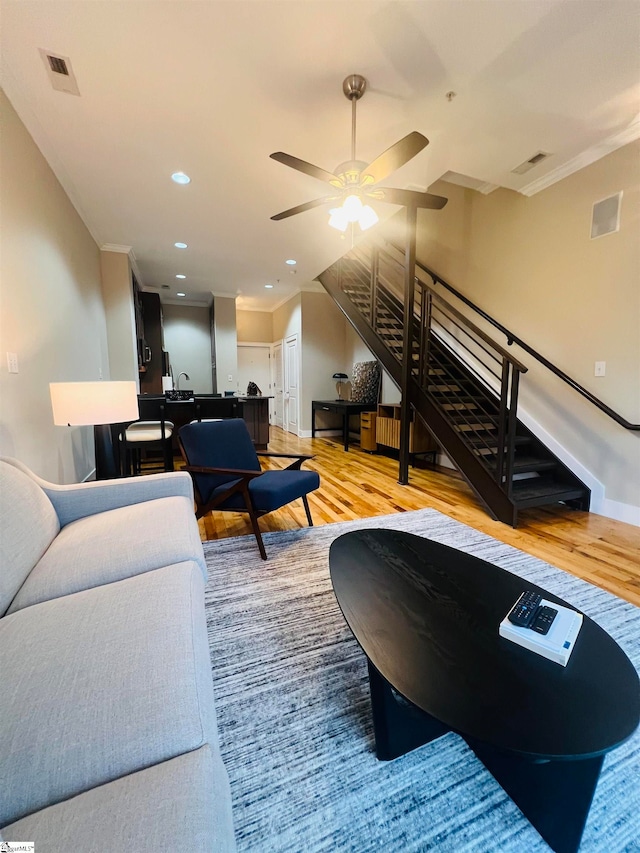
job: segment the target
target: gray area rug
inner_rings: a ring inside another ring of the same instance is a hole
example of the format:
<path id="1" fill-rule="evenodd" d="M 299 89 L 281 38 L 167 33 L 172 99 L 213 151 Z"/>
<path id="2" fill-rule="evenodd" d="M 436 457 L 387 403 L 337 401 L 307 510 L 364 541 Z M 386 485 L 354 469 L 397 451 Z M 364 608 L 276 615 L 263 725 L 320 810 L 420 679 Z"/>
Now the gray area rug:
<path id="1" fill-rule="evenodd" d="M 231 782 L 238 850 L 266 853 L 315 853 L 319 851 L 452 851 L 519 853 L 550 849 L 458 735 L 450 734 L 394 761 L 381 763 L 375 758 L 365 659 L 346 625 L 333 595 L 328 570 L 328 549 L 334 538 L 350 530 L 379 527 L 408 531 L 466 551 L 532 581 L 575 604 L 612 635 L 640 670 L 640 609 L 616 597 L 432 510 L 421 510 L 359 521 L 264 535 L 269 561 L 261 561 L 252 535 L 204 544 L 210 576 L 206 599 L 213 673 L 223 755 Z M 582 841 L 581 853 L 640 851 L 640 733 L 607 756 Z"/>

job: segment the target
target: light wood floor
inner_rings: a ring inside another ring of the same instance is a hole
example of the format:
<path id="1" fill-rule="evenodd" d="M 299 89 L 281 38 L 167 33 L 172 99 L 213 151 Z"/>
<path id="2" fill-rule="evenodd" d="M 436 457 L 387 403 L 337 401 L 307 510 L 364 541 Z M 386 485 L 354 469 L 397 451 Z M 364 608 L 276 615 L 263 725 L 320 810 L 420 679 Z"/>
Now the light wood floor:
<path id="1" fill-rule="evenodd" d="M 398 466 L 396 461 L 383 455 L 365 453 L 354 445 L 345 453 L 338 437 L 301 439 L 272 426 L 269 451 L 314 454 L 303 466 L 319 473 L 322 486 L 308 497 L 315 526 L 430 507 L 493 537 L 599 586 L 635 604 L 640 606 L 640 528 L 588 513 L 559 508 L 528 510 L 522 513 L 517 530 L 492 520 L 463 480 L 442 470 L 410 469 L 410 485 L 402 486 L 397 483 Z M 252 534 L 246 515 L 228 513 L 213 513 L 199 522 L 202 540 Z M 263 532 L 307 526 L 302 501 L 295 502 L 259 520 Z M 276 467 L 263 460 L 263 467 Z M 285 459 L 279 468 L 289 463 Z"/>

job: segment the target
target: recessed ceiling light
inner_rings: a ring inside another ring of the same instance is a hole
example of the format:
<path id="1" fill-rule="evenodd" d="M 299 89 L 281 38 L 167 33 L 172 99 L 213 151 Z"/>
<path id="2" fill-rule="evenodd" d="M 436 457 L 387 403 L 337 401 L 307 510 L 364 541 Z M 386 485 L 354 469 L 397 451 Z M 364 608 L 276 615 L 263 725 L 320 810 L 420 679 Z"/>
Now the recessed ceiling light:
<path id="1" fill-rule="evenodd" d="M 182 172 L 177 172 L 170 175 L 173 181 L 179 184 L 188 184 L 191 180 L 189 176 Z"/>
<path id="2" fill-rule="evenodd" d="M 186 295 L 186 293 L 182 292 L 177 292 L 176 296 L 177 295 L 179 297 L 185 297 Z"/>
<path id="3" fill-rule="evenodd" d="M 294 265 L 297 263 L 296 260 L 292 259 L 288 259 L 284 262 L 288 265 Z"/>
<path id="4" fill-rule="evenodd" d="M 265 288 L 270 289 L 274 288 L 273 287 L 273 285 L 271 284 L 265 284 Z"/>
<path id="5" fill-rule="evenodd" d="M 186 279 L 186 275 L 182 274 L 177 274 L 176 277 L 178 279 Z"/>
<path id="6" fill-rule="evenodd" d="M 189 245 L 183 242 L 177 242 L 173 245 L 177 248 L 182 249 L 186 249 L 188 246 Z"/>

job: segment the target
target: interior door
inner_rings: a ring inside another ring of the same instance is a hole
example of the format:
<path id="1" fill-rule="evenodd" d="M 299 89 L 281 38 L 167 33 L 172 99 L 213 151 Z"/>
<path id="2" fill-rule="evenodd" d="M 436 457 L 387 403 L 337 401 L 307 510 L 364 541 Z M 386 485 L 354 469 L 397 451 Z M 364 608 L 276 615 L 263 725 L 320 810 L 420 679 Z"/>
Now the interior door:
<path id="1" fill-rule="evenodd" d="M 275 398 L 271 401 L 273 404 L 273 411 L 272 422 L 278 427 L 283 428 L 283 396 L 284 392 L 283 361 L 283 342 L 281 341 L 272 346 L 271 356 L 272 384 L 272 392 Z"/>
<path id="2" fill-rule="evenodd" d="M 246 394 L 249 382 L 254 382 L 259 388 L 264 396 L 269 396 L 271 392 L 270 345 L 266 344 L 261 345 L 255 344 L 238 344 L 237 350 L 238 368 L 237 366 L 238 388 L 240 395 Z"/>
<path id="3" fill-rule="evenodd" d="M 298 435 L 299 423 L 299 371 L 298 348 L 298 335 L 292 335 L 285 340 L 284 349 L 284 406 L 283 421 L 285 430 Z"/>

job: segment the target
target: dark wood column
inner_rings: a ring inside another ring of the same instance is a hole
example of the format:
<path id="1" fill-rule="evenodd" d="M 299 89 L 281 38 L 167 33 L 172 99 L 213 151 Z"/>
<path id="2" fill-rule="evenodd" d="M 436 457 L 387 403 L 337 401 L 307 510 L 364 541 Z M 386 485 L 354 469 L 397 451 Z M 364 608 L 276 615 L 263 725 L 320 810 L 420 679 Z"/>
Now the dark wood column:
<path id="1" fill-rule="evenodd" d="M 399 484 L 406 485 L 409 481 L 410 406 L 409 399 L 409 385 L 411 376 L 412 360 L 412 334 L 415 276 L 417 209 L 416 205 L 406 207 L 406 240 L 405 263 L 404 292 L 404 317 L 401 385 L 401 415 L 399 453 Z"/>

